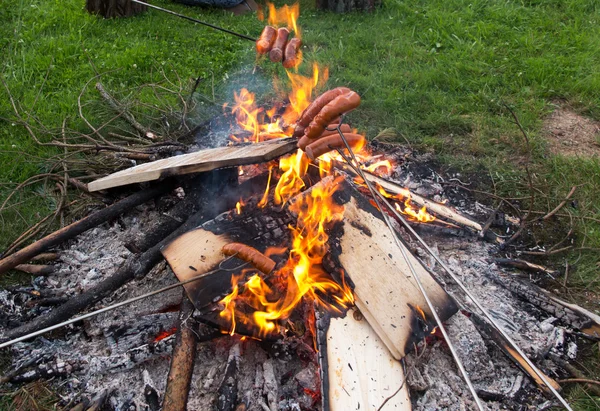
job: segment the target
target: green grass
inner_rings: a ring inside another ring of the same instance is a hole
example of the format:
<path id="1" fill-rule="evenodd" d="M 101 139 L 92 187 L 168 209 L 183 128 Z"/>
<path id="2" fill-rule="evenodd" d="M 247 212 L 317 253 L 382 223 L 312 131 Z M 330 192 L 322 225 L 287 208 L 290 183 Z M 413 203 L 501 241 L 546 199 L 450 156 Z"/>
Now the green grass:
<path id="1" fill-rule="evenodd" d="M 357 90 L 363 98 L 363 105 L 350 116 L 371 137 L 384 128 L 394 128 L 419 149 L 434 151 L 446 165 L 463 171 L 468 176 L 492 176 L 498 193 L 510 197 L 528 197 L 529 189 L 522 170 L 528 150 L 504 103 L 512 107 L 530 136 L 532 148 L 531 168 L 538 193 L 536 210 L 548 210 L 560 202 L 573 185 L 581 185 L 565 209 L 575 217 L 575 244 L 600 248 L 600 207 L 600 162 L 596 159 L 575 159 L 551 155 L 540 131 L 544 117 L 552 111 L 554 102 L 562 101 L 584 115 L 600 121 L 600 52 L 600 2 L 593 0 L 543 0 L 520 1 L 476 0 L 408 0 L 386 1 L 384 7 L 372 14 L 335 15 L 314 10 L 312 2 L 302 1 L 300 23 L 303 29 L 306 62 L 316 61 L 330 67 L 330 86 L 345 85 Z M 140 85 L 168 79 L 190 88 L 194 77 L 204 78 L 199 91 L 220 103 L 231 99 L 232 91 L 244 86 L 264 97 L 273 95 L 269 80 L 273 74 L 286 78 L 282 68 L 262 61 L 254 73 L 255 54 L 251 43 L 153 11 L 131 19 L 102 20 L 83 12 L 84 0 L 5 0 L 0 8 L 0 74 L 24 110 L 32 109 L 39 121 L 58 133 L 63 118 L 69 117 L 69 127 L 86 131 L 77 117 L 77 98 L 86 82 L 100 72 L 106 88 L 125 97 L 155 102 L 151 93 L 133 94 Z M 0 200 L 19 182 L 48 169 L 47 159 L 58 151 L 35 145 L 22 127 L 13 124 L 13 114 L 4 89 L 0 89 Z M 27 190 L 14 207 L 0 214 L 0 250 L 21 232 L 56 207 L 56 200 L 47 189 L 38 186 Z M 598 311 L 598 253 L 585 252 L 560 255 L 547 263 L 561 265 L 568 261 L 572 268 L 567 289 L 558 290 L 566 296 Z M 154 3 L 255 37 L 263 26 L 253 15 L 233 16 L 223 11 L 189 8 L 158 0 Z M 561 218 L 546 230 L 539 228 L 527 242 L 554 241 L 560 227 L 563 235 L 569 219 Z M 591 401 L 573 391 L 582 404 L 578 409 L 589 409 Z M 92 86 L 83 96 L 84 101 L 98 100 Z M 85 113 L 96 122 L 102 117 L 91 109 Z M 305 63 L 300 70 L 308 72 L 310 65 Z"/>

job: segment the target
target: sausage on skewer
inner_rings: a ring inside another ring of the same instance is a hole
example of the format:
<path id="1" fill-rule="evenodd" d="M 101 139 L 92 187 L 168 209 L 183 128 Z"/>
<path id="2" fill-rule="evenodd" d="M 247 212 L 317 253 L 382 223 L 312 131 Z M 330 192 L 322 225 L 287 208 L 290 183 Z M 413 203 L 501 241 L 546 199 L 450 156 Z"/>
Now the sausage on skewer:
<path id="1" fill-rule="evenodd" d="M 301 40 L 298 38 L 292 38 L 287 44 L 285 48 L 283 63 L 284 68 L 290 69 L 297 66 L 301 61 L 300 54 Z"/>
<path id="2" fill-rule="evenodd" d="M 314 118 L 309 125 L 304 131 L 304 135 L 308 138 L 313 140 L 318 138 L 332 121 L 341 115 L 354 109 L 360 105 L 361 98 L 354 90 L 339 96 L 324 106 Z"/>
<path id="3" fill-rule="evenodd" d="M 277 31 L 274 27 L 270 26 L 265 26 L 259 38 L 256 43 L 256 49 L 259 54 L 265 54 L 269 52 L 273 46 L 277 35 Z"/>
<path id="4" fill-rule="evenodd" d="M 253 265 L 257 269 L 265 274 L 269 274 L 275 267 L 277 263 L 254 248 L 241 243 L 229 243 L 222 247 L 222 253 L 227 256 L 231 256 L 235 255 L 236 257 Z"/>
<path id="5" fill-rule="evenodd" d="M 333 135 L 339 135 L 337 130 L 326 130 L 316 139 L 309 139 L 305 136 L 301 137 L 298 142 L 298 147 L 303 150 L 309 145 L 322 138 Z M 350 126 L 346 124 L 341 124 L 340 128 L 343 134 L 352 133 L 352 130 Z M 329 124 L 329 128 L 337 127 L 338 124 Z"/>
<path id="6" fill-rule="evenodd" d="M 339 87 L 323 93 L 310 104 L 303 112 L 298 120 L 294 131 L 293 136 L 299 138 L 304 134 L 304 130 L 321 110 L 326 105 L 340 95 L 350 92 L 351 90 L 345 87 Z"/>
<path id="7" fill-rule="evenodd" d="M 283 50 L 286 44 L 289 34 L 289 29 L 282 27 L 277 30 L 277 36 L 274 43 L 272 48 L 269 53 L 269 57 L 271 61 L 275 63 L 282 62 L 283 56 Z"/>
<path id="8" fill-rule="evenodd" d="M 324 154 L 337 148 L 347 148 L 339 135 L 335 134 L 317 140 L 306 147 L 305 151 L 308 157 L 313 160 Z M 344 133 L 344 136 L 350 146 L 354 150 L 358 150 L 363 147 L 366 142 L 364 136 L 350 133 L 348 134 Z"/>

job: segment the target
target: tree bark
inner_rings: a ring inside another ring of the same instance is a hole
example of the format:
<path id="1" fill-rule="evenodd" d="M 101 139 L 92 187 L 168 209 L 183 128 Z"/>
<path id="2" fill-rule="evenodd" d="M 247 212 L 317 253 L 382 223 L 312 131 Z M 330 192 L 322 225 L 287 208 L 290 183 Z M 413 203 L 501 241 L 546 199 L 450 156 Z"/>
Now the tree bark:
<path id="1" fill-rule="evenodd" d="M 93 14 L 97 14 L 105 18 L 126 17 L 134 16 L 143 12 L 147 9 L 147 6 L 132 2 L 131 0 L 86 0 L 86 8 L 89 13 Z"/>
<path id="2" fill-rule="evenodd" d="M 381 0 L 316 0 L 316 5 L 318 9 L 332 11 L 336 13 L 345 13 L 355 11 L 374 11 L 377 6 L 378 8 L 381 4 Z"/>

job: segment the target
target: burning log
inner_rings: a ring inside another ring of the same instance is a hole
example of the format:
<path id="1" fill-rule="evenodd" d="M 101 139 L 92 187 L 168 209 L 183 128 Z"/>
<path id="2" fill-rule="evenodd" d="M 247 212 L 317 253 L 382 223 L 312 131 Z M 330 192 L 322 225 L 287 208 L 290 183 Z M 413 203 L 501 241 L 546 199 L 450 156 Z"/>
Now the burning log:
<path id="1" fill-rule="evenodd" d="M 92 214 L 57 231 L 16 252 L 0 261 L 0 275 L 22 263 L 29 261 L 34 257 L 88 230 L 117 217 L 126 211 L 143 203 L 157 196 L 164 194 L 173 188 L 173 184 L 162 184 L 151 188 L 137 192 L 122 200 Z"/>
<path id="2" fill-rule="evenodd" d="M 179 318 L 179 326 L 173 351 L 172 358 L 163 405 L 163 411 L 185 411 L 187 403 L 196 353 L 197 338 L 194 330 L 195 326 L 195 322 L 192 316 L 194 310 L 194 306 L 184 293 Z"/>
<path id="3" fill-rule="evenodd" d="M 385 403 L 384 409 L 412 410 L 405 374 L 401 363 L 394 358 L 383 342 L 364 318 L 358 309 L 352 309 L 342 318 L 331 317 L 328 313 L 317 315 L 317 348 L 321 370 L 322 398 L 322 411 L 340 411 L 361 409 L 372 410 L 380 409 Z"/>
<path id="4" fill-rule="evenodd" d="M 243 144 L 204 150 L 163 159 L 141 165 L 115 173 L 89 183 L 88 187 L 90 192 L 136 183 L 156 180 L 175 175 L 179 175 L 209 171 L 214 169 L 267 162 L 286 154 L 290 153 L 296 149 L 297 139 L 289 138 L 283 138 L 254 144 Z"/>
<path id="5" fill-rule="evenodd" d="M 334 196 L 336 203 L 344 206 L 344 220 L 332 231 L 329 243 L 333 260 L 337 260 L 354 286 L 356 305 L 395 358 L 400 359 L 412 348 L 413 344 L 432 331 L 435 326 L 432 315 L 409 270 L 400 250 L 390 237 L 388 229 L 375 207 L 355 189 L 349 181 L 343 180 Z M 418 273 L 420 278 L 442 321 L 448 318 L 456 312 L 456 305 L 430 274 L 424 265 L 404 246 L 412 265 Z"/>

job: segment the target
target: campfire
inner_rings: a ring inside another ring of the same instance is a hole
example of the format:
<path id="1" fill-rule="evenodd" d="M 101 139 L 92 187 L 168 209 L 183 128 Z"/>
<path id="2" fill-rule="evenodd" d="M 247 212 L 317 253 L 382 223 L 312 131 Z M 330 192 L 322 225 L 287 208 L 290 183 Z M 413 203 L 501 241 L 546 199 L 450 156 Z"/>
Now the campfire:
<path id="1" fill-rule="evenodd" d="M 345 111 L 329 118 L 323 113 L 332 101 L 361 101 L 354 91 L 341 87 L 327 91 L 328 69 L 314 64 L 309 76 L 286 70 L 289 89 L 270 107 L 261 106 L 252 90 L 240 89 L 208 135 L 199 136 L 194 151 L 125 169 L 88 184 L 92 192 L 149 181 L 145 189 L 0 261 L 0 270 L 12 268 L 54 247 L 51 268 L 30 285 L 0 291 L 2 347 L 11 347 L 13 370 L 1 381 L 17 384 L 48 379 L 67 405 L 75 409 L 158 410 L 192 409 L 197 410 L 321 410 L 546 409 L 561 402 L 559 380 L 568 375 L 582 340 L 600 338 L 600 318 L 582 308 L 563 302 L 503 266 L 516 261 L 493 261 L 488 255 L 505 240 L 499 233 L 514 229 L 509 221 L 480 223 L 483 214 L 495 215 L 494 210 L 462 200 L 460 212 L 456 207 L 457 193 L 440 185 L 445 176 L 421 164 L 427 159 L 402 147 L 368 142 L 365 135 L 348 123 Z M 270 9 L 269 25 L 289 27 L 299 39 L 298 8 Z M 329 92 L 331 98 L 307 122 L 305 118 Z M 328 119 L 314 138 L 310 138 L 318 118 Z M 94 304 L 98 310 L 72 318 Z M 229 122 L 225 136 L 219 126 L 226 118 Z"/>

